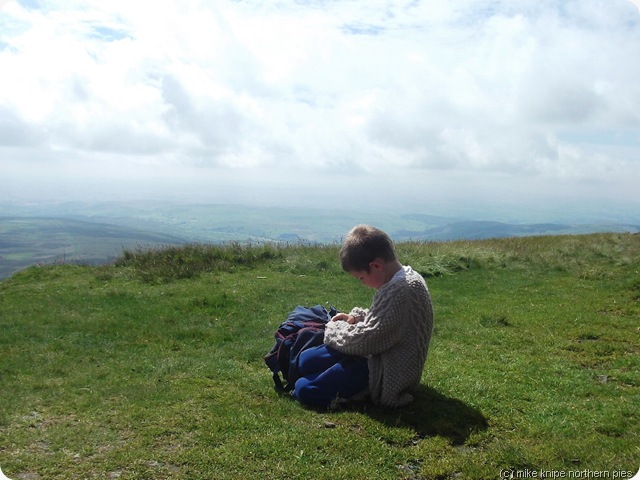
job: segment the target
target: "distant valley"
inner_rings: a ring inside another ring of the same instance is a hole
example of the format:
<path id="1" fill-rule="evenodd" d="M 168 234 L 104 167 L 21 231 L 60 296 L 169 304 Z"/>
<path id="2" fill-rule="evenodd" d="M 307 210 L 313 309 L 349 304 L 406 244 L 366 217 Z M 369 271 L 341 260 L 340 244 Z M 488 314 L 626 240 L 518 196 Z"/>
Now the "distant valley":
<path id="1" fill-rule="evenodd" d="M 614 224 L 566 224 L 554 223 L 520 224 L 452 218 L 421 214 L 396 215 L 344 210 L 306 209 L 291 207 L 258 207 L 231 205 L 194 205 L 145 203 L 127 204 L 114 202 L 93 204 L 75 203 L 32 205 L 0 204 L 0 279 L 8 277 L 16 271 L 34 264 L 72 263 L 98 264 L 112 261 L 128 249 L 151 248 L 192 242 L 219 243 L 234 241 L 247 242 L 283 242 L 338 243 L 351 226 L 360 223 L 370 223 L 386 230 L 395 240 L 442 241 L 540 235 L 579 234 L 599 232 L 640 232 L 640 222 L 634 225 Z"/>
<path id="2" fill-rule="evenodd" d="M 21 269 L 32 265 L 43 264 L 69 263 L 100 264 L 112 261 L 126 249 L 134 249 L 140 246 L 162 245 L 184 243 L 182 239 L 173 236 L 110 224 L 61 218 L 0 217 L 0 280 Z"/>

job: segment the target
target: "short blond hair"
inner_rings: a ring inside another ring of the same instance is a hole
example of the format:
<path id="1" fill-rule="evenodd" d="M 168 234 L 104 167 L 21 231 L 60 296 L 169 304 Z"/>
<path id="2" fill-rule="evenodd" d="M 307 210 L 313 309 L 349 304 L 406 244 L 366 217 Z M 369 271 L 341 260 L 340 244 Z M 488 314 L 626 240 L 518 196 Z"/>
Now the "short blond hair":
<path id="1" fill-rule="evenodd" d="M 345 238 L 340 253 L 340 260 L 342 268 L 347 272 L 360 271 L 370 271 L 370 263 L 379 258 L 385 261 L 393 261 L 397 260 L 394 244 L 390 237 L 383 231 L 375 227 L 367 225 L 357 225 L 351 229 Z"/>

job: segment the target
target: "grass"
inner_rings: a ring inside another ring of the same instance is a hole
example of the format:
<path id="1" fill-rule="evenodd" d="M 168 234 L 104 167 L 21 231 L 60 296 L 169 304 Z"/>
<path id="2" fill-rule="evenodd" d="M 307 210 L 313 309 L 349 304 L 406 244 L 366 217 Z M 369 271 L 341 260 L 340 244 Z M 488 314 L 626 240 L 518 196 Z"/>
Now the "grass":
<path id="1" fill-rule="evenodd" d="M 415 479 L 498 478 L 501 471 L 637 471 L 640 464 L 640 360 L 640 236 L 624 233 L 441 243 L 402 243 L 397 247 L 403 263 L 411 264 L 427 278 L 434 300 L 436 327 L 423 380 L 413 405 L 395 411 L 368 406 L 335 412 L 309 410 L 275 391 L 262 357 L 272 345 L 272 332 L 296 305 L 332 304 L 344 311 L 354 305 L 369 305 L 372 293 L 338 269 L 338 246 L 237 244 L 128 251 L 113 265 L 96 267 L 65 265 L 29 268 L 0 283 L 0 468 L 10 479 L 229 479 L 242 478 Z"/>

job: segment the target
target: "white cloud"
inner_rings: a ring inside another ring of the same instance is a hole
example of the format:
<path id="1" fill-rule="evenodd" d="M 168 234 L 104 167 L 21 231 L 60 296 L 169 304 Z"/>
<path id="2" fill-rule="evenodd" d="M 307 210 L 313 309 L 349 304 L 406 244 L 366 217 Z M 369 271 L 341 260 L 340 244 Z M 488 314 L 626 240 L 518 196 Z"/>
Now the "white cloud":
<path id="1" fill-rule="evenodd" d="M 407 183 L 458 180 L 440 193 L 474 191 L 482 181 L 496 191 L 510 192 L 505 183 L 526 189 L 535 182 L 551 185 L 562 179 L 560 188 L 588 194 L 583 185 L 592 183 L 613 198 L 624 192 L 624 201 L 640 203 L 632 185 L 640 180 L 640 115 L 636 108 L 640 100 L 640 14 L 628 0 L 560 0 L 412 2 L 281 1 L 155 2 L 152 7 L 129 1 L 40 0 L 7 2 L 0 12 L 0 72 L 0 114 L 0 169 L 19 179 L 20 162 L 39 163 L 54 171 L 62 164 L 70 182 L 76 170 L 86 177 L 122 172 L 142 178 L 176 176 L 216 179 L 227 169 L 239 169 L 233 180 L 248 188 L 264 178 L 265 168 L 276 176 L 315 175 L 347 187 L 353 182 L 380 181 L 391 176 Z"/>

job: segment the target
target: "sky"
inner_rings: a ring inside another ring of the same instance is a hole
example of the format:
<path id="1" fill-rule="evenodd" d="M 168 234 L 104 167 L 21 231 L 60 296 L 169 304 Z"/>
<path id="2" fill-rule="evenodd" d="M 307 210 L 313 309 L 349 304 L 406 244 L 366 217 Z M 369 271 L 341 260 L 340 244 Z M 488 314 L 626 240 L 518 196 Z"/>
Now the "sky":
<path id="1" fill-rule="evenodd" d="M 243 0 L 134 2 L 129 0 L 0 0 L 0 202 L 43 202 L 127 200 L 156 200 L 352 208 L 438 215 L 460 214 L 482 219 L 588 219 L 640 221 L 640 0 L 367 0 Z"/>

